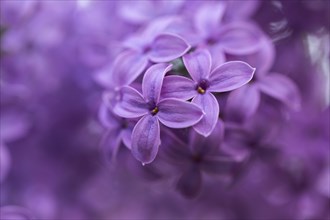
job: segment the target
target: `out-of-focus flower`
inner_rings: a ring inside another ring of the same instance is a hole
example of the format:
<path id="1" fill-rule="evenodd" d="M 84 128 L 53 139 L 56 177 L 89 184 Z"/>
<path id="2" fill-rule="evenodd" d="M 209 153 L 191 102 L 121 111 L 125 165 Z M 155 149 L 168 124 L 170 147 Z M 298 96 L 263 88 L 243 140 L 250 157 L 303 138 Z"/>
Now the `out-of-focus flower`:
<path id="1" fill-rule="evenodd" d="M 99 119 L 105 128 L 106 129 L 106 133 L 101 144 L 104 151 L 106 155 L 106 159 L 110 158 L 113 162 L 115 160 L 118 150 L 122 142 L 128 149 L 131 149 L 131 139 L 132 131 L 134 126 L 134 122 L 124 118 L 121 118 L 116 115 L 104 104 L 102 104 L 99 111 Z"/>
<path id="2" fill-rule="evenodd" d="M 123 1 L 118 4 L 118 13 L 122 18 L 128 22 L 136 25 L 140 25 L 151 21 L 156 18 L 169 15 L 178 13 L 180 9 L 185 4 L 184 0 L 169 1 L 165 0 L 156 1 L 148 0 L 142 4 L 139 2 L 133 2 Z"/>
<path id="3" fill-rule="evenodd" d="M 194 18 L 194 25 L 196 30 L 196 34 L 200 37 L 199 45 L 208 47 L 211 53 L 214 63 L 212 67 L 216 67 L 224 62 L 224 54 L 241 55 L 245 55 L 253 53 L 261 46 L 263 36 L 264 36 L 263 32 L 256 25 L 251 22 L 239 20 L 230 22 L 222 22 L 224 16 L 227 11 L 227 7 L 226 2 L 207 2 L 198 9 Z M 208 12 L 213 11 L 213 14 Z M 234 14 L 238 12 L 232 13 L 228 14 Z"/>
<path id="4" fill-rule="evenodd" d="M 189 50 L 191 46 L 181 37 L 175 34 L 166 32 L 166 28 L 177 19 L 174 17 L 165 17 L 156 20 L 152 22 L 139 33 L 131 36 L 123 42 L 123 47 L 131 49 L 145 59 L 154 62 L 168 62 L 173 60 L 183 55 Z"/>
<path id="5" fill-rule="evenodd" d="M 180 191 L 180 193 L 189 198 L 195 197 L 200 193 L 203 184 L 202 175 L 207 174 L 215 176 L 219 176 L 224 179 L 232 174 L 237 164 L 235 161 L 220 151 L 220 147 L 224 133 L 223 127 L 224 127 L 220 120 L 210 135 L 206 138 L 195 131 L 191 128 L 188 137 L 188 143 L 185 143 L 176 136 L 172 135 L 167 138 L 170 138 L 163 147 L 161 156 L 172 165 L 175 173 L 179 173 L 179 177 L 176 184 L 176 188 Z"/>
<path id="6" fill-rule="evenodd" d="M 233 121 L 240 122 L 246 120 L 254 114 L 259 106 L 261 93 L 265 94 L 283 103 L 290 108 L 294 110 L 299 110 L 301 103 L 301 99 L 299 90 L 293 81 L 281 73 L 267 73 L 272 66 L 274 61 L 275 53 L 273 46 L 269 39 L 263 39 L 263 46 L 255 53 L 245 57 L 241 57 L 242 60 L 245 60 L 253 65 L 255 65 L 257 69 L 253 79 L 249 84 L 231 93 L 228 98 L 226 106 L 226 117 Z"/>

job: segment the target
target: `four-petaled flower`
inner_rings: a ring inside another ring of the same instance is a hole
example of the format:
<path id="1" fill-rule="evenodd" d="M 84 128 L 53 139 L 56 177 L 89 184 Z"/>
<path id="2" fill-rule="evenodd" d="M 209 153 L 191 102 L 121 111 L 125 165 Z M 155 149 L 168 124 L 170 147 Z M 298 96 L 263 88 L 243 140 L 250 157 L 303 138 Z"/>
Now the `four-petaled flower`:
<path id="1" fill-rule="evenodd" d="M 227 62 L 215 68 L 211 71 L 212 60 L 208 50 L 198 50 L 183 57 L 184 64 L 193 80 L 180 76 L 167 76 L 164 80 L 162 93 L 162 97 L 167 98 L 177 98 L 187 100 L 193 98 L 192 101 L 203 109 L 205 114 L 201 121 L 194 126 L 194 129 L 199 133 L 205 136 L 210 135 L 214 128 L 218 120 L 219 114 L 219 105 L 215 97 L 211 92 L 227 92 L 238 88 L 249 82 L 252 79 L 255 69 L 246 63 L 239 61 L 235 61 Z"/>
<path id="2" fill-rule="evenodd" d="M 96 81 L 107 88 L 107 92 L 105 93 L 106 99 L 112 99 L 107 105 L 114 106 L 116 101 L 117 92 L 121 87 L 130 85 L 147 67 L 152 62 L 157 63 L 173 61 L 188 52 L 191 47 L 183 38 L 175 34 L 166 31 L 167 26 L 171 24 L 176 18 L 170 16 L 155 20 L 147 26 L 140 32 L 126 39 L 122 45 L 125 49 L 121 52 L 110 66 L 107 66 L 98 72 Z"/>
<path id="3" fill-rule="evenodd" d="M 156 157 L 160 143 L 160 126 L 159 121 L 167 127 L 176 128 L 183 128 L 191 126 L 200 121 L 203 116 L 203 112 L 197 105 L 174 98 L 160 98 L 161 91 L 164 77 L 167 72 L 171 70 L 172 65 L 162 63 L 151 66 L 145 73 L 142 84 L 142 94 L 132 87 L 124 86 L 121 90 L 121 99 L 114 108 L 114 112 L 118 115 L 125 118 L 133 118 L 142 117 L 135 126 L 132 133 L 131 149 L 134 156 L 144 164 L 152 162 Z"/>

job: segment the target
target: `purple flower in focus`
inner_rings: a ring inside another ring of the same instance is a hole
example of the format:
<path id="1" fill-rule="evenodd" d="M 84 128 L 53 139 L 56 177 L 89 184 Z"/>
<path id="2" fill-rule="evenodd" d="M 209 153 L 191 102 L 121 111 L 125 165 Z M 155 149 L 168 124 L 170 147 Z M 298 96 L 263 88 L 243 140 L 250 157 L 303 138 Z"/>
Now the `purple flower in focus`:
<path id="1" fill-rule="evenodd" d="M 131 87 L 126 86 L 121 89 L 121 99 L 114 108 L 114 112 L 118 115 L 125 118 L 133 118 L 142 117 L 134 127 L 132 135 L 132 153 L 138 160 L 145 164 L 150 163 L 155 159 L 160 143 L 160 128 L 159 121 L 166 126 L 173 128 L 183 128 L 191 126 L 201 120 L 203 113 L 199 107 L 191 103 L 185 102 L 181 100 L 170 98 L 160 99 L 160 95 L 163 82 L 164 75 L 171 69 L 172 65 L 164 64 L 157 64 L 150 67 L 145 73 L 142 84 L 142 94 Z"/>
<path id="2" fill-rule="evenodd" d="M 212 92 L 227 92 L 238 88 L 249 82 L 252 79 L 255 69 L 246 63 L 239 61 L 234 61 L 225 63 L 217 67 L 211 71 L 212 60 L 210 54 L 207 50 L 201 50 L 188 54 L 183 57 L 184 64 L 193 80 L 180 76 L 165 76 L 162 93 L 162 97 L 167 98 L 177 98 L 187 100 L 193 98 L 192 102 L 198 105 L 204 110 L 205 114 L 201 121 L 194 126 L 194 129 L 199 133 L 205 136 L 210 135 L 214 128 L 218 120 L 219 114 L 219 104 Z"/>
<path id="3" fill-rule="evenodd" d="M 256 112 L 260 102 L 260 98 L 262 93 L 267 95 L 283 103 L 290 108 L 294 110 L 299 110 L 301 104 L 301 100 L 299 90 L 293 81 L 281 73 L 268 73 L 274 61 L 275 53 L 273 43 L 268 39 L 264 38 L 262 47 L 257 52 L 246 57 L 237 57 L 248 62 L 256 66 L 257 70 L 253 80 L 247 85 L 231 93 L 228 98 L 226 108 L 226 116 L 229 120 L 238 121 L 238 122 L 243 121 L 250 117 Z"/>

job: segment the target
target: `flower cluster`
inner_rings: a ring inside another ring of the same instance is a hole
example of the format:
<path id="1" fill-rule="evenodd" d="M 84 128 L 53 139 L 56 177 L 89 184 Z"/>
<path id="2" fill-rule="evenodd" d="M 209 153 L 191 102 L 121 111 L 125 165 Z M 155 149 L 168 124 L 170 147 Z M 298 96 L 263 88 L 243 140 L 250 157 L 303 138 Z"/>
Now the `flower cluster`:
<path id="1" fill-rule="evenodd" d="M 48 1 L 26 0 L 22 1 L 0 0 L 0 219 L 8 220 L 57 219 L 174 219 L 288 219 L 299 220 L 326 219 L 330 217 L 329 206 L 330 135 L 329 126 L 329 7 L 326 1 L 279 0 L 275 1 L 247 0 L 192 1 L 186 0 L 99 1 L 88 0 Z"/>
<path id="2" fill-rule="evenodd" d="M 200 5 L 196 11 L 196 15 L 189 20 L 185 17 L 175 14 L 158 17 L 139 26 L 139 30 L 128 35 L 122 43 L 123 48 L 108 71 L 103 72 L 109 86 L 104 95 L 104 105 L 108 107 L 109 114 L 114 114 L 126 121 L 132 119 L 137 121 L 130 136 L 131 140 L 124 142 L 127 148 L 131 149 L 134 156 L 144 164 L 151 163 L 155 158 L 161 143 L 159 122 L 169 128 L 186 128 L 191 127 L 206 138 L 211 134 L 219 119 L 219 104 L 214 94 L 231 91 L 241 87 L 249 82 L 253 77 L 255 69 L 243 61 L 229 61 L 225 56 L 226 54 L 246 56 L 257 52 L 266 36 L 252 23 L 238 21 L 232 22 L 226 22 L 223 17 L 226 10 L 226 3 L 209 3 Z M 108 147 L 111 155 L 117 150 L 119 142 L 115 142 Z M 208 10 L 215 10 L 210 17 Z M 138 78 L 142 74 L 142 83 Z M 118 134 L 112 132 L 112 137 Z M 142 93 L 138 91 L 141 87 Z"/>

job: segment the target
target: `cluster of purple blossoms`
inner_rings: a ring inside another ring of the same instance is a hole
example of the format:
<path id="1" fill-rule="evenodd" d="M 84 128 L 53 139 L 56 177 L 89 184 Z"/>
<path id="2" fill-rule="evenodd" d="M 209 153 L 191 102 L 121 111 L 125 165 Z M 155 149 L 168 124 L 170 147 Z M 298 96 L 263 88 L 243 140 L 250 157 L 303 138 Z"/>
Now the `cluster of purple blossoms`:
<path id="1" fill-rule="evenodd" d="M 0 220 L 64 219 L 68 220 L 97 219 L 156 219 L 283 220 L 325 220 L 330 218 L 330 161 L 329 38 L 330 4 L 324 0 L 278 0 L 274 1 L 246 0 L 193 1 L 185 0 L 104 1 L 82 0 L 58 1 L 19 0 L 1 0 L 0 8 Z"/>

